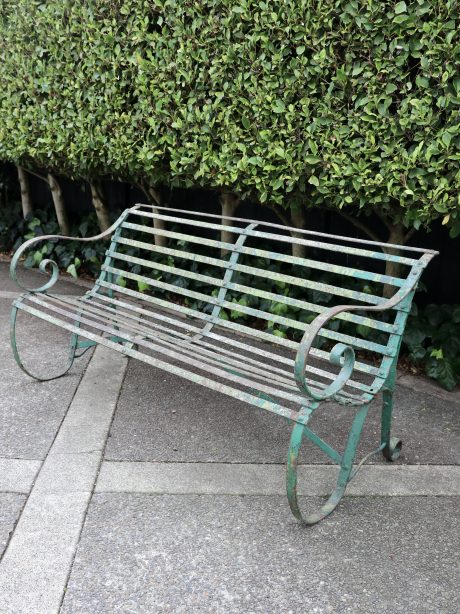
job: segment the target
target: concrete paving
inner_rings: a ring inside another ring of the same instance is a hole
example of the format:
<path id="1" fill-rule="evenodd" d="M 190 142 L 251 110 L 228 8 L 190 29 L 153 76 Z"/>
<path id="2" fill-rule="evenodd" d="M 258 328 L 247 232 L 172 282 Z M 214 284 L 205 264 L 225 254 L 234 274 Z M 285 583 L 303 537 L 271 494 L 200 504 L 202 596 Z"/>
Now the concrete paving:
<path id="1" fill-rule="evenodd" d="M 106 451 L 106 460 L 118 460 L 168 462 L 285 463 L 291 428 L 283 419 L 223 395 L 213 394 L 208 390 L 136 361 L 131 361 L 120 398 L 118 409 Z M 460 462 L 460 405 L 401 386 L 395 393 L 394 425 L 393 432 L 404 442 L 401 462 L 416 464 L 455 464 Z M 343 448 L 354 411 L 329 402 L 311 420 L 312 427 L 334 447 Z M 381 399 L 376 398 L 364 427 L 359 453 L 364 454 L 379 445 Z M 301 457 L 305 463 L 326 463 L 330 460 L 311 444 L 305 442 Z M 376 456 L 369 462 L 384 462 L 382 456 Z"/>
<path id="2" fill-rule="evenodd" d="M 154 494 L 209 494 L 264 495 L 284 494 L 286 489 L 285 466 L 276 464 L 181 463 L 109 462 L 102 463 L 98 481 L 96 485 L 96 492 L 132 492 Z M 372 496 L 413 496 L 417 495 L 436 496 L 460 496 L 460 467 L 432 465 L 364 465 L 347 488 L 347 495 Z M 298 490 L 300 494 L 324 496 L 329 495 L 335 487 L 338 471 L 335 465 L 300 465 L 298 473 Z"/>
<path id="3" fill-rule="evenodd" d="M 103 347 L 98 347 L 94 356 L 35 481 L 15 530 L 0 565 L 0 594 L 4 596 L 1 607 L 4 614 L 33 611 L 36 606 L 39 611 L 52 612 L 58 611 L 87 508 L 98 472 L 102 455 L 126 366 L 126 360 L 123 355 L 112 352 Z M 91 431 L 91 445 L 88 446 L 87 431 Z M 94 422 L 89 415 L 88 408 L 93 408 Z"/>
<path id="4" fill-rule="evenodd" d="M 88 354 L 75 361 L 72 371 L 65 377 L 49 382 L 38 382 L 28 377 L 18 368 L 11 351 L 9 336 L 9 320 L 12 300 L 0 298 L 0 348 L 1 366 L 0 389 L 0 448 L 2 457 L 29 459 L 44 459 L 80 381 L 89 358 Z M 58 372 L 67 359 L 70 338 L 69 334 L 53 326 L 24 314 L 19 314 L 17 327 L 18 335 L 18 346 L 24 358 L 24 363 L 32 370 L 43 375 Z"/>
<path id="5" fill-rule="evenodd" d="M 300 527 L 291 516 L 284 497 L 107 495 L 93 496 L 63 604 L 62 614 L 89 612 L 93 614 L 149 614 L 154 612 L 231 614 L 266 613 L 278 614 L 331 613 L 458 613 L 458 500 L 438 498 L 349 498 L 335 516 L 310 531 Z M 313 507 L 319 501 L 308 499 L 305 503 Z"/>
<path id="6" fill-rule="evenodd" d="M 25 495 L 22 495 L 4 492 L 0 492 L 0 560 L 16 524 L 26 499 Z"/>
<path id="7" fill-rule="evenodd" d="M 403 458 L 390 466 L 377 457 L 364 467 L 336 512 L 319 525 L 306 530 L 291 516 L 284 493 L 284 465 L 290 429 L 284 421 L 238 402 L 102 348 L 77 362 L 69 375 L 50 383 L 33 382 L 20 372 L 12 359 L 8 337 L 9 308 L 16 287 L 6 279 L 7 265 L 0 262 L 0 614 L 195 613 L 275 614 L 404 612 L 452 614 L 460 611 L 458 598 L 459 452 L 459 393 L 449 395 L 426 380 L 401 375 L 395 401 L 395 433 L 404 440 Z M 67 352 L 68 334 L 26 316 L 20 324 L 19 341 L 31 365 L 48 372 L 62 364 Z M 306 445 L 300 472 L 303 503 L 313 510 L 320 505 L 336 470 L 315 448 Z M 329 403 L 312 424 L 333 446 L 341 447 L 352 413 Z M 361 453 L 377 447 L 380 404 L 377 399 L 365 428 Z M 82 294 L 86 288 L 67 279 L 56 287 L 59 294 Z M 24 271 L 29 284 L 38 285 L 43 277 L 35 271 Z"/>

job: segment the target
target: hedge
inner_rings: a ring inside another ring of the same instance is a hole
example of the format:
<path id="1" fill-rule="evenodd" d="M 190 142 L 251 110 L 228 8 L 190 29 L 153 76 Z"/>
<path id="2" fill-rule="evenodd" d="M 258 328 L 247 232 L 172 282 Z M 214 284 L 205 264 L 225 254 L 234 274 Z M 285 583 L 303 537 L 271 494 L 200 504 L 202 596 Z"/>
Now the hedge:
<path id="1" fill-rule="evenodd" d="M 456 0 L 423 1 L 341 0 L 326 2 L 307 0 L 89 0 L 18 0 L 2 3 L 0 11 L 0 60 L 2 75 L 0 94 L 0 159 L 78 178 L 112 177 L 155 185 L 216 187 L 262 203 L 331 207 L 343 212 L 377 213 L 387 225 L 390 238 L 406 241 L 412 230 L 441 218 L 453 235 L 460 234 L 460 6 Z"/>

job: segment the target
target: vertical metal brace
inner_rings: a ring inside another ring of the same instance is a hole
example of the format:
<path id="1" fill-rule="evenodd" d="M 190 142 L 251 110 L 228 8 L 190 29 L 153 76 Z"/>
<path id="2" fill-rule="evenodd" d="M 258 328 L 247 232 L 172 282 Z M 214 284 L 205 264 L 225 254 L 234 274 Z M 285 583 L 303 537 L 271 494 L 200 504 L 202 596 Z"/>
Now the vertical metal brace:
<path id="1" fill-rule="evenodd" d="M 121 215 L 119 219 L 119 224 L 112 236 L 110 245 L 105 254 L 105 258 L 103 263 L 101 272 L 92 290 L 88 293 L 88 297 L 90 298 L 98 293 L 101 287 L 100 284 L 101 281 L 106 281 L 109 283 L 114 284 L 114 274 L 106 271 L 106 267 L 110 266 L 113 258 L 110 254 L 112 248 L 116 243 L 122 232 L 122 224 L 126 219 L 130 213 L 130 209 L 126 209 Z M 114 299 L 114 290 L 109 287 L 108 292 L 109 298 Z M 113 337 L 112 340 L 121 343 L 126 343 L 126 340 Z M 113 325 L 115 330 L 119 330 L 119 327 L 114 319 Z M 117 307 L 114 303 L 110 303 L 111 307 L 116 311 Z"/>
<path id="2" fill-rule="evenodd" d="M 114 232 L 112 236 L 110 245 L 105 254 L 105 258 L 100 275 L 96 281 L 95 285 L 90 294 L 96 294 L 100 289 L 99 281 L 106 281 L 109 283 L 113 283 L 113 274 L 105 270 L 105 267 L 110 266 L 113 258 L 110 254 L 111 248 L 117 241 L 121 234 L 122 228 L 122 223 L 126 220 L 131 210 L 127 208 L 120 216 L 118 220 L 118 226 Z M 114 293 L 113 289 L 110 288 L 108 292 L 109 297 L 113 299 Z"/>
<path id="3" fill-rule="evenodd" d="M 246 241 L 248 234 L 258 226 L 258 223 L 252 223 L 242 230 L 235 244 L 236 249 L 232 251 L 224 277 L 222 286 L 220 288 L 217 298 L 217 302 L 214 306 L 210 317 L 211 321 L 206 323 L 201 332 L 194 336 L 191 340 L 198 340 L 210 332 L 219 318 L 219 315 L 223 307 L 222 306 L 228 291 L 228 285 L 231 281 L 234 273 L 237 262 L 241 253 L 241 249 Z"/>

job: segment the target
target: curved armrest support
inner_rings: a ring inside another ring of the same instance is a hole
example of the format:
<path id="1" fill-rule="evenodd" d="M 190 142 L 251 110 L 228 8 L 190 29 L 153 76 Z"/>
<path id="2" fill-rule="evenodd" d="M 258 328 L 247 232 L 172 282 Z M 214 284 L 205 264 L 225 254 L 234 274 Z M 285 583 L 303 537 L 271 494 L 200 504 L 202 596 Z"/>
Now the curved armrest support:
<path id="1" fill-rule="evenodd" d="M 45 259 L 40 262 L 39 269 L 43 272 L 50 275 L 50 279 L 43 285 L 37 288 L 29 288 L 20 283 L 17 277 L 17 266 L 24 253 L 36 244 L 43 241 L 56 240 L 68 240 L 82 242 L 90 242 L 110 236 L 124 218 L 126 214 L 122 214 L 113 225 L 103 232 L 97 235 L 90 237 L 72 237 L 61 235 L 45 235 L 32 238 L 23 243 L 16 251 L 12 259 L 10 266 L 10 276 L 12 280 L 16 282 L 19 287 L 27 292 L 38 293 L 46 292 L 55 285 L 59 276 L 59 268 L 56 262 L 50 259 Z"/>
<path id="2" fill-rule="evenodd" d="M 424 255 L 412 269 L 406 282 L 392 298 L 377 305 L 340 305 L 329 309 L 315 318 L 301 340 L 296 354 L 294 374 L 296 382 L 301 392 L 314 401 L 318 402 L 334 397 L 343 389 L 353 372 L 355 360 L 355 353 L 352 347 L 338 342 L 332 349 L 329 356 L 330 363 L 342 367 L 335 380 L 319 393 L 309 387 L 305 375 L 308 360 L 313 343 L 319 332 L 329 321 L 340 313 L 348 311 L 383 311 L 395 307 L 415 289 L 422 270 L 433 256 Z"/>

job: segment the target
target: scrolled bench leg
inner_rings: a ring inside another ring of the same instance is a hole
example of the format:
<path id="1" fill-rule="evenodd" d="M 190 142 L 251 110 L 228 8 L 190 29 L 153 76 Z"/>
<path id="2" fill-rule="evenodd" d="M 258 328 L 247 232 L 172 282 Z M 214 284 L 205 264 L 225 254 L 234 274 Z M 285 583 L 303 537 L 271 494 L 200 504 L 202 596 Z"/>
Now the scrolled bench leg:
<path id="1" fill-rule="evenodd" d="M 23 372 L 24 372 L 29 376 L 39 381 L 48 381 L 59 378 L 66 374 L 69 371 L 73 364 L 75 357 L 78 336 L 76 334 L 72 334 L 69 351 L 69 357 L 68 362 L 64 370 L 51 377 L 45 377 L 39 376 L 29 371 L 24 365 L 20 357 L 16 341 L 16 327 L 18 307 L 13 306 L 11 311 L 10 332 L 11 345 L 14 357 L 16 362 Z"/>
<path id="2" fill-rule="evenodd" d="M 391 437 L 392 409 L 393 411 L 393 390 L 386 387 L 383 391 L 383 401 L 381 427 L 381 444 L 384 445 L 382 452 L 384 457 L 390 462 L 398 459 L 400 455 L 402 446 L 402 441 L 395 437 Z"/>
<path id="3" fill-rule="evenodd" d="M 364 404 L 357 412 L 353 421 L 345 450 L 341 460 L 339 473 L 336 487 L 324 505 L 316 512 L 306 516 L 303 515 L 299 506 L 297 492 L 297 473 L 298 457 L 304 434 L 304 425 L 297 423 L 295 424 L 291 435 L 287 466 L 287 494 L 291 510 L 294 515 L 299 521 L 308 526 L 316 524 L 333 512 L 343 496 L 353 468 L 353 462 L 365 419 L 369 408 L 369 404 Z"/>

